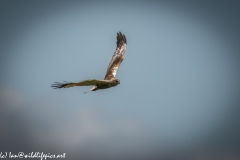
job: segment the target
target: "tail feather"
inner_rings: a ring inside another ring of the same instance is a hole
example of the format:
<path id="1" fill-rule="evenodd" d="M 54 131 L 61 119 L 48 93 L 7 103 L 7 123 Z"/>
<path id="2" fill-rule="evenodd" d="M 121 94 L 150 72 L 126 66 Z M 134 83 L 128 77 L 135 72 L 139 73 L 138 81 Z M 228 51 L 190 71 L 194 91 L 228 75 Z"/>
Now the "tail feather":
<path id="1" fill-rule="evenodd" d="M 82 94 L 84 94 L 94 90 L 98 87 L 96 86 L 94 86 L 94 87 L 87 91 Z"/>

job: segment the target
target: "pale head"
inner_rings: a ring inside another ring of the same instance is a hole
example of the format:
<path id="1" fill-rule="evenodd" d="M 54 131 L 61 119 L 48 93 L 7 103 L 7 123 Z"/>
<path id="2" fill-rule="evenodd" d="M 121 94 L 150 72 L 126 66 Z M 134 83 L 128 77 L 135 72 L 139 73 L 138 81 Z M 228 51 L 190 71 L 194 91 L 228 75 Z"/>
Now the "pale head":
<path id="1" fill-rule="evenodd" d="M 116 78 L 115 77 L 112 81 L 113 84 L 116 85 L 120 84 L 120 80 Z"/>

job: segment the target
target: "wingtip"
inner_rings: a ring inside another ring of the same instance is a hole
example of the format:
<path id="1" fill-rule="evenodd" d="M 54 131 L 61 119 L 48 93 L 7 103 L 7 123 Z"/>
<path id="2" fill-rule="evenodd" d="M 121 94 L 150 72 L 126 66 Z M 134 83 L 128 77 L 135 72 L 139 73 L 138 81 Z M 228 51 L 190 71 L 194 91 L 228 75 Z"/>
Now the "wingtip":
<path id="1" fill-rule="evenodd" d="M 127 40 L 124 34 L 123 35 L 120 31 L 118 32 L 117 33 L 117 46 L 121 45 L 123 43 L 127 44 Z"/>
<path id="2" fill-rule="evenodd" d="M 58 89 L 63 88 L 63 83 L 55 82 L 50 86 L 54 89 Z"/>

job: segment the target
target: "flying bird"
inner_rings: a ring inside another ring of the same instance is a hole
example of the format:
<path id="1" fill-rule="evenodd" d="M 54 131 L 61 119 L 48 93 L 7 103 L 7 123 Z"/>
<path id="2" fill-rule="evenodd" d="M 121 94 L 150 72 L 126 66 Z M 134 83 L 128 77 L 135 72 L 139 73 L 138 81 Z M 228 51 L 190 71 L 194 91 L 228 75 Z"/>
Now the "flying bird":
<path id="1" fill-rule="evenodd" d="M 56 82 L 50 86 L 54 88 L 54 89 L 61 88 L 67 88 L 77 86 L 93 86 L 91 89 L 83 93 L 91 92 L 89 91 L 95 91 L 101 89 L 105 89 L 117 86 L 119 83 L 120 85 L 120 80 L 116 78 L 116 74 L 119 67 L 124 58 L 125 53 L 127 44 L 127 41 L 125 35 L 120 32 L 118 32 L 117 35 L 117 45 L 116 50 L 113 56 L 112 55 L 112 59 L 109 64 L 104 80 L 92 79 L 90 79 L 78 82 L 70 82 L 62 83 Z"/>

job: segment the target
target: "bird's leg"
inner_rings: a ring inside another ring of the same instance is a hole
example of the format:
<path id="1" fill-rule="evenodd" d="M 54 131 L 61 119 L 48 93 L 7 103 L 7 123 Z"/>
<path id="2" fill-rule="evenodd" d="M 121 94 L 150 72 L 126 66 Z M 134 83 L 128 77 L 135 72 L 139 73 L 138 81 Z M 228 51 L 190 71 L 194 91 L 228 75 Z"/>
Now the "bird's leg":
<path id="1" fill-rule="evenodd" d="M 84 94 L 94 90 L 97 89 L 97 86 L 94 86 L 94 87 L 87 91 L 82 94 Z"/>

